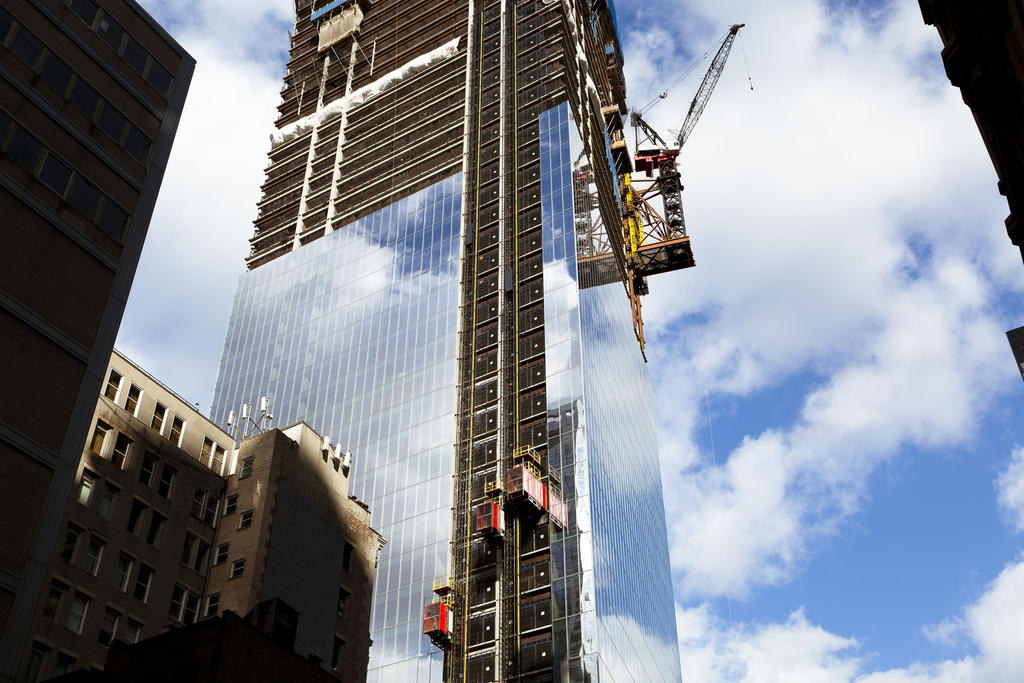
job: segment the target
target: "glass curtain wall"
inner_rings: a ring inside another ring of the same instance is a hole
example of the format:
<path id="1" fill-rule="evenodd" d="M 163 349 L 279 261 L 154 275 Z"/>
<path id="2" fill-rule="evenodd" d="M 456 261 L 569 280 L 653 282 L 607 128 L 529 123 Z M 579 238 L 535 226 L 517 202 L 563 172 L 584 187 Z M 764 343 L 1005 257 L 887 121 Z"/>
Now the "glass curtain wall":
<path id="1" fill-rule="evenodd" d="M 680 680 L 671 580 L 650 381 L 633 330 L 629 302 L 621 283 L 592 286 L 578 280 L 576 260 L 577 237 L 589 229 L 597 214 L 590 165 L 568 102 L 540 114 L 545 307 L 545 329 L 549 466 L 560 473 L 569 513 L 568 528 L 553 535 L 552 552 L 556 663 L 568 660 L 569 680 L 613 681 L 617 683 Z"/>
<path id="2" fill-rule="evenodd" d="M 388 541 L 379 558 L 371 620 L 372 651 L 368 681 L 440 682 L 441 654 L 422 635 L 422 607 L 431 600 L 433 578 L 446 575 L 454 426 L 462 177 L 459 173 L 241 276 L 231 317 L 212 412 L 214 421 L 224 424 L 229 412 L 268 396 L 275 426 L 285 426 L 301 420 L 353 453 L 351 493 L 370 505 L 373 525 Z"/>

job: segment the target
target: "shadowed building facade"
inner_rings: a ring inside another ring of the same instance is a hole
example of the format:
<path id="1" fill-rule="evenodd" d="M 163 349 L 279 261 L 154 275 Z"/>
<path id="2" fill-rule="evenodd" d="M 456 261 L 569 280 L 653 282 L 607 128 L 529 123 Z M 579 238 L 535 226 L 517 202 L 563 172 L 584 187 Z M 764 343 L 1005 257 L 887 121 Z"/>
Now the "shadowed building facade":
<path id="1" fill-rule="evenodd" d="M 610 257 L 600 275 L 576 263 L 602 225 L 616 227 L 598 238 L 621 243 L 620 175 L 612 152 L 620 147 L 626 96 L 614 9 L 607 0 L 512 1 L 297 0 L 295 30 L 247 271 L 239 280 L 214 399 L 213 418 L 223 423 L 231 411 L 266 394 L 284 422 L 303 418 L 320 433 L 338 435 L 355 454 L 352 489 L 369 504 L 388 544 L 381 553 L 373 603 L 369 681 L 676 681 L 680 679 L 661 483 L 648 374 L 636 337 L 623 263 Z M 425 637 L 424 608 L 431 605 L 454 617 Z"/>
<path id="2" fill-rule="evenodd" d="M 943 42 L 942 59 L 950 82 L 960 90 L 964 101 L 972 112 L 999 178 L 998 189 L 1007 199 L 1010 213 L 1005 222 L 1007 232 L 1012 244 L 1020 248 L 1024 260 L 1024 228 L 1019 217 L 1024 210 L 1024 71 L 1024 10 L 1019 3 L 1003 0 L 982 3 L 960 2 L 956 0 L 919 0 L 925 22 L 936 27 Z"/>
<path id="3" fill-rule="evenodd" d="M 75 670 L 102 667 L 114 642 L 136 643 L 230 610 L 242 615 L 269 601 L 284 600 L 296 614 L 288 650 L 322 663 L 326 675 L 336 675 L 343 681 L 362 681 L 366 675 L 373 573 L 381 539 L 369 526 L 370 510 L 349 495 L 349 470 L 336 447 L 325 449 L 325 440 L 302 423 L 257 434 L 234 448 L 234 437 L 216 426 L 184 400 L 116 351 L 111 357 L 60 530 L 61 540 L 48 563 L 44 599 L 32 619 L 30 643 L 23 655 L 18 680 L 33 682 Z"/>
<path id="4" fill-rule="evenodd" d="M 11 680 L 25 648 L 66 504 L 150 220 L 195 62 L 134 0 L 5 0 L 0 7 L 0 231 L 4 240 L 0 271 L 0 375 L 6 381 L 0 405 L 0 590 L 0 680 Z"/>

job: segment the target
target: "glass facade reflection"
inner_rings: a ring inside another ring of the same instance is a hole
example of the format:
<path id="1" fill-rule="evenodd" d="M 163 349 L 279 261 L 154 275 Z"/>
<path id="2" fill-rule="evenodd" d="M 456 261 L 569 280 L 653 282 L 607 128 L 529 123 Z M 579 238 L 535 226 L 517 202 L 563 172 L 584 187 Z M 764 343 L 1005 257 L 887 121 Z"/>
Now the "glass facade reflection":
<path id="1" fill-rule="evenodd" d="M 440 682 L 441 654 L 422 636 L 421 607 L 431 599 L 433 578 L 446 575 L 455 402 L 459 248 L 462 178 L 459 173 L 241 276 L 234 304 L 212 410 L 213 420 L 224 424 L 230 410 L 268 395 L 277 426 L 303 421 L 353 452 L 352 493 L 370 505 L 373 525 L 389 542 L 380 555 L 371 622 L 370 681 Z"/>
<path id="2" fill-rule="evenodd" d="M 570 513 L 568 528 L 554 535 L 551 549 L 555 623 L 555 663 L 566 661 L 570 681 L 680 681 L 671 580 L 651 391 L 647 370 L 633 332 L 629 302 L 619 282 L 596 287 L 577 280 L 576 239 L 589 229 L 597 208 L 592 205 L 590 167 L 568 103 L 547 110 L 539 115 L 541 152 L 548 450 L 549 467 L 559 472 Z"/>
<path id="3" fill-rule="evenodd" d="M 443 656 L 422 634 L 422 607 L 433 600 L 432 580 L 447 574 L 456 386 L 462 175 L 457 174 L 241 276 L 235 300 L 213 405 L 213 419 L 224 423 L 229 411 L 268 395 L 278 425 L 304 420 L 354 453 L 352 492 L 370 505 L 374 525 L 389 542 L 380 556 L 371 621 L 373 643 L 368 681 L 440 682 Z M 680 681 L 662 492 L 647 369 L 633 335 L 629 302 L 619 283 L 590 287 L 577 276 L 577 240 L 595 215 L 589 164 L 568 102 L 539 114 L 543 253 L 545 379 L 548 466 L 559 475 L 569 512 L 568 527 L 552 536 L 550 567 L 555 681 Z"/>

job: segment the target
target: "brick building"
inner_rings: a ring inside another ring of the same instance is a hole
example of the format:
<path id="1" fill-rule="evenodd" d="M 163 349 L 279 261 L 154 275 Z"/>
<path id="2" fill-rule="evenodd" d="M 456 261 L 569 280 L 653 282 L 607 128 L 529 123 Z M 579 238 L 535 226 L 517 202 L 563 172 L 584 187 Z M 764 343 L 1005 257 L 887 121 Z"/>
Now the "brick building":
<path id="1" fill-rule="evenodd" d="M 348 496 L 348 457 L 302 423 L 283 430 L 271 429 L 246 440 L 235 450 L 233 437 L 119 353 L 113 353 L 61 527 L 61 540 L 49 561 L 45 595 L 31 622 L 31 637 L 20 663 L 21 680 L 33 681 L 83 668 L 101 668 L 115 639 L 131 644 L 230 610 L 243 615 L 264 601 L 281 598 L 300 612 L 295 650 L 303 657 L 312 656 L 344 681 L 365 679 L 369 643 L 369 604 L 380 537 L 369 526 L 369 510 Z"/>
<path id="2" fill-rule="evenodd" d="M 1024 208 L 1024 128 L 1020 125 L 1024 112 L 1024 9 L 1019 2 L 1000 1 L 977 3 L 954 0 L 919 0 L 925 22 L 936 27 L 943 42 L 942 59 L 950 82 L 960 90 L 964 101 L 971 110 L 999 178 L 998 191 L 1007 198 L 1010 213 L 1005 222 L 1007 232 L 1012 244 L 1019 248 L 1024 259 L 1024 227 L 1019 220 Z"/>
<path id="3" fill-rule="evenodd" d="M 243 614 L 259 602 L 279 597 L 298 610 L 301 616 L 294 650 L 301 655 L 318 657 L 347 681 L 364 681 L 368 662 L 370 598 L 377 553 L 382 544 L 381 537 L 369 527 L 369 510 L 349 496 L 349 457 L 302 422 L 282 430 L 274 429 L 244 441 L 237 452 L 237 469 L 228 477 L 224 510 L 209 581 L 209 598 L 222 608 Z M 332 547 L 338 552 L 323 552 Z"/>

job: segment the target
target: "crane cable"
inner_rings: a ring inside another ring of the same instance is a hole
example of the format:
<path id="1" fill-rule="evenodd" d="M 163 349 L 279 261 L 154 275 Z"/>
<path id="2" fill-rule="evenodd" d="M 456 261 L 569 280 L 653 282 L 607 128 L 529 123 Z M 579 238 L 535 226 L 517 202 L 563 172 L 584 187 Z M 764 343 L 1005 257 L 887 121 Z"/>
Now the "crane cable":
<path id="1" fill-rule="evenodd" d="M 641 115 L 645 113 L 660 101 L 666 98 L 670 90 L 671 90 L 680 83 L 698 66 L 708 59 L 710 54 L 721 46 L 729 35 L 728 30 L 725 35 L 714 44 L 706 50 L 704 54 L 698 59 L 692 62 L 680 76 L 674 81 L 663 91 L 642 108 L 638 111 Z"/>
<path id="2" fill-rule="evenodd" d="M 752 92 L 754 89 L 748 63 L 747 57 L 744 46 L 742 32 L 739 35 L 739 41 L 741 45 L 741 51 L 743 55 L 749 85 Z"/>
<path id="3" fill-rule="evenodd" d="M 704 62 L 713 51 L 719 48 L 729 35 L 728 30 L 725 35 L 709 48 L 705 52 L 700 58 L 692 62 L 683 73 L 664 90 L 638 111 L 639 114 L 644 114 L 660 101 L 666 98 L 670 90 L 671 90 L 680 83 L 698 66 Z M 742 33 L 738 35 L 741 46 L 741 51 L 743 55 L 750 91 L 754 90 L 753 84 L 750 72 L 748 59 L 745 50 Z"/>

